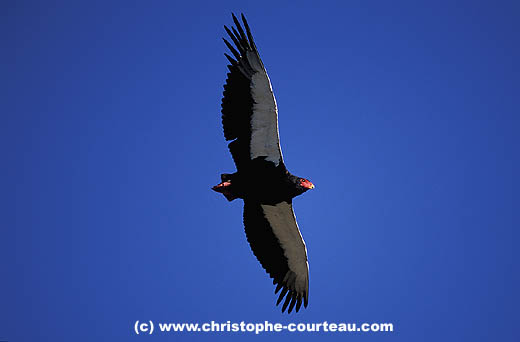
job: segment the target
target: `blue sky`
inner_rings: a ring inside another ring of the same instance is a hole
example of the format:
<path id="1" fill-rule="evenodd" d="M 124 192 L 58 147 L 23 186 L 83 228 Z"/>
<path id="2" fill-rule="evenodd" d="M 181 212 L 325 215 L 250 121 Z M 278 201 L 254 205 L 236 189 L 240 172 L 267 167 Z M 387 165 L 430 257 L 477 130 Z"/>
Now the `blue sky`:
<path id="1" fill-rule="evenodd" d="M 325 340 L 380 341 L 518 341 L 518 245 L 519 103 L 519 3 L 512 1 L 444 1 L 238 2 L 159 1 L 117 2 L 18 2 L 1 3 L 1 104 L 2 204 L 0 250 L 0 340 L 21 341 L 244 340 L 287 340 L 289 333 L 256 335 L 223 333 L 137 336 L 132 331 L 135 320 L 162 322 L 332 322 L 393 322 L 395 333 L 319 334 Z M 220 103 L 226 68 L 223 24 L 231 25 L 231 12 L 245 12 L 277 97 L 282 149 L 290 172 L 310 179 L 317 187 L 295 200 L 296 216 L 307 244 L 310 267 L 309 307 L 295 315 L 280 314 L 272 284 L 249 249 L 242 226 L 242 202 L 230 202 L 210 190 L 222 173 L 235 170 L 223 137 L 220 119 Z M 316 338 L 316 334 L 294 333 L 301 340 Z"/>

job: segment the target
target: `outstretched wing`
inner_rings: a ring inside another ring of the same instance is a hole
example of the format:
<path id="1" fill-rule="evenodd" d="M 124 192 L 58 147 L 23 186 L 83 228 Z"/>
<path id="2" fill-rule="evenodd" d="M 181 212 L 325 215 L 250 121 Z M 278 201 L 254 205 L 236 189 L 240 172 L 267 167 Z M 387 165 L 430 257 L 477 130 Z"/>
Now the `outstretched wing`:
<path id="1" fill-rule="evenodd" d="M 300 309 L 302 302 L 306 308 L 308 304 L 309 279 L 306 247 L 297 224 L 292 205 L 286 202 L 281 202 L 275 205 L 268 205 L 245 201 L 244 206 L 244 222 L 247 239 L 256 257 L 273 280 L 273 284 L 277 285 L 275 293 L 282 290 L 277 301 L 277 306 L 285 298 L 282 308 L 283 313 L 288 306 L 288 313 L 290 313 L 296 305 L 296 312 Z"/>
<path id="2" fill-rule="evenodd" d="M 229 29 L 225 26 L 226 31 L 234 44 L 224 39 L 225 43 L 235 58 L 225 54 L 230 63 L 228 77 L 225 84 L 222 102 L 222 121 L 226 140 L 234 140 L 228 145 L 238 170 L 242 168 L 248 161 L 260 156 L 277 165 L 283 161 L 279 140 L 278 128 L 277 107 L 269 78 L 259 55 L 245 17 L 242 14 L 242 19 L 245 29 L 245 33 L 238 19 L 233 14 L 233 19 L 236 26 Z"/>

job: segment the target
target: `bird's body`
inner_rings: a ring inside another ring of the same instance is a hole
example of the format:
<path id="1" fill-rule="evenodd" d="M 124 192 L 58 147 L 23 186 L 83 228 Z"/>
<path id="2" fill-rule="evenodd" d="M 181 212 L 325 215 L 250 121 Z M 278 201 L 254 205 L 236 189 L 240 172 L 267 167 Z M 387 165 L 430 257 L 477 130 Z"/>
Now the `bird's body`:
<path id="1" fill-rule="evenodd" d="M 247 168 L 239 171 L 233 174 L 222 174 L 221 178 L 225 194 L 229 194 L 229 200 L 239 198 L 264 204 L 275 204 L 284 201 L 290 203 L 294 197 L 303 193 L 307 188 L 300 186 L 298 181 L 300 178 L 289 173 L 282 162 L 277 166 L 270 162 L 266 161 L 261 156 L 249 162 Z M 214 190 L 221 192 L 218 186 Z"/>
<path id="2" fill-rule="evenodd" d="M 222 121 L 226 140 L 232 140 L 228 146 L 237 167 L 237 173 L 221 175 L 221 182 L 212 189 L 221 193 L 230 201 L 239 198 L 244 200 L 244 222 L 246 235 L 254 254 L 271 277 L 277 287 L 275 292 L 281 291 L 277 304 L 285 297 L 282 312 L 289 306 L 288 313 L 295 307 L 298 312 L 302 303 L 307 307 L 308 297 L 308 268 L 306 248 L 298 227 L 292 207 L 292 199 L 310 189 L 314 188 L 313 184 L 306 179 L 292 175 L 284 164 L 279 141 L 277 112 L 277 107 L 270 82 L 253 40 L 247 21 L 242 14 L 245 33 L 234 14 L 233 19 L 237 28 L 225 28 L 236 47 L 223 39 L 235 58 L 226 55 L 230 63 L 222 104 Z"/>

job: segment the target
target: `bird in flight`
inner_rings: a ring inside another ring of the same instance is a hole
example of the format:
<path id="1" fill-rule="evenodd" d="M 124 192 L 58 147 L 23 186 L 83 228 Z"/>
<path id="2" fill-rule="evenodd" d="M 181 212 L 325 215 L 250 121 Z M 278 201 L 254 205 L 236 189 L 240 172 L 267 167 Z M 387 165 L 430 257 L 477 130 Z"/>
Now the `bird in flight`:
<path id="1" fill-rule="evenodd" d="M 253 252 L 276 286 L 275 293 L 281 291 L 276 304 L 280 304 L 285 297 L 282 313 L 288 308 L 288 314 L 294 309 L 298 312 L 303 302 L 304 307 L 308 306 L 309 279 L 306 246 L 298 227 L 293 209 L 292 199 L 315 187 L 309 180 L 292 175 L 287 169 L 284 163 L 279 141 L 277 107 L 270 81 L 253 39 L 249 26 L 243 14 L 241 17 L 244 29 L 233 13 L 233 20 L 236 27 L 224 27 L 233 44 L 223 39 L 233 56 L 225 55 L 230 63 L 222 101 L 222 121 L 225 139 L 231 141 L 228 146 L 237 169 L 234 174 L 221 174 L 221 183 L 211 189 L 222 194 L 230 201 L 239 198 L 244 200 L 243 218 L 246 236 Z"/>

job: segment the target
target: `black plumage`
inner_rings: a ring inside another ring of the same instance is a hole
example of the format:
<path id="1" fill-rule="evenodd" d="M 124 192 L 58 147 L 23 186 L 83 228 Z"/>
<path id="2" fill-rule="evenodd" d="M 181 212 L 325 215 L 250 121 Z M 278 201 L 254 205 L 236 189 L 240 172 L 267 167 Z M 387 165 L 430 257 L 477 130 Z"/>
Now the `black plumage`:
<path id="1" fill-rule="evenodd" d="M 222 122 L 225 140 L 231 141 L 228 146 L 237 168 L 237 173 L 220 175 L 222 182 L 212 189 L 223 194 L 229 201 L 239 198 L 244 199 L 244 223 L 246 236 L 253 252 L 276 286 L 275 293 L 281 291 L 278 297 L 277 305 L 284 301 L 281 311 L 298 311 L 302 304 L 307 308 L 308 300 L 308 269 L 306 248 L 295 219 L 292 203 L 293 198 L 314 187 L 309 180 L 292 175 L 286 168 L 282 157 L 278 134 L 277 107 L 268 77 L 259 55 L 246 19 L 242 14 L 243 27 L 233 14 L 233 20 L 236 27 L 224 27 L 231 40 L 223 39 L 232 55 L 224 54 L 230 63 L 222 100 Z"/>

